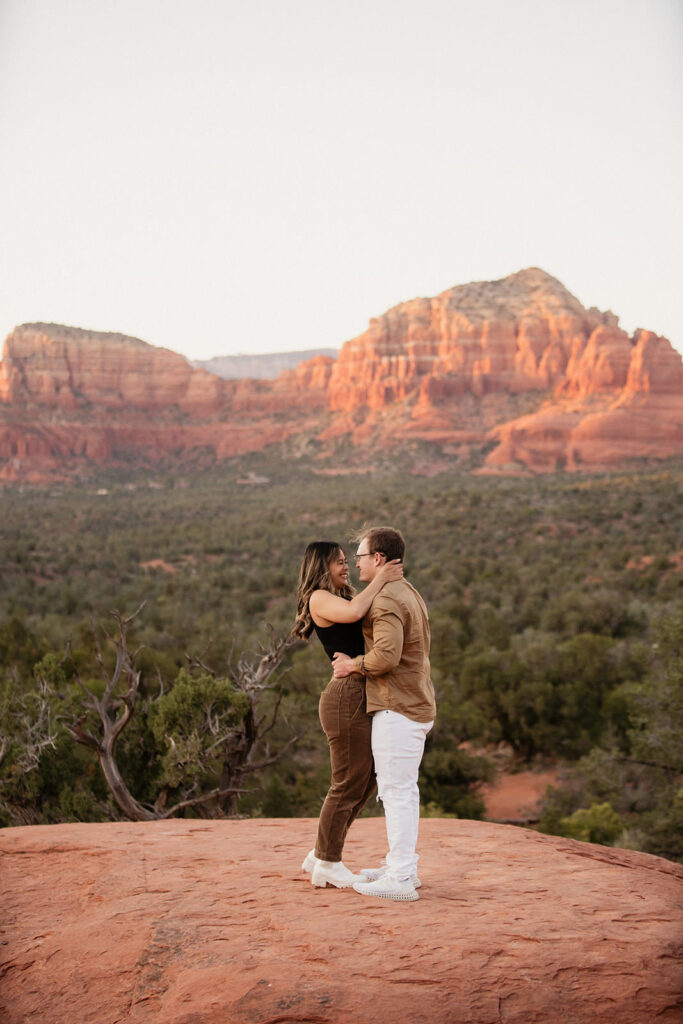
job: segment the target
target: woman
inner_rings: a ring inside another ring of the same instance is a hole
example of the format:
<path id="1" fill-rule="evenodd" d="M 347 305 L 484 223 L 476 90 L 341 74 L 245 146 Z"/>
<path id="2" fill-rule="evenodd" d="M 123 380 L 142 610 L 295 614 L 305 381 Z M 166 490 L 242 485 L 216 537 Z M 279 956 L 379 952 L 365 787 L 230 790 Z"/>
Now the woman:
<path id="1" fill-rule="evenodd" d="M 330 747 L 332 781 L 320 814 L 316 846 L 305 858 L 301 869 L 312 872 L 312 884 L 321 887 L 330 884 L 344 889 L 364 879 L 348 870 L 342 862 L 343 845 L 348 830 L 375 787 L 371 742 L 372 717 L 366 713 L 365 677 L 357 672 L 343 679 L 331 679 L 320 698 L 319 716 Z M 297 596 L 297 615 L 292 634 L 308 638 L 314 629 L 331 661 L 336 651 L 354 657 L 365 653 L 361 620 L 385 583 L 402 579 L 403 565 L 397 560 L 385 564 L 371 583 L 356 597 L 350 584 L 348 562 L 340 544 L 328 541 L 318 541 L 309 545 L 305 553 L 299 576 Z"/>

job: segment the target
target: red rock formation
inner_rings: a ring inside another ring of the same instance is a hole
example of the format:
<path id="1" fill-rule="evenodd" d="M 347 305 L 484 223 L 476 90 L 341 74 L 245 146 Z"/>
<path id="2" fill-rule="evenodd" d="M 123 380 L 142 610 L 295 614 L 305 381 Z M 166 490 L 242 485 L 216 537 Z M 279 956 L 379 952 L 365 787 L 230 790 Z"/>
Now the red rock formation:
<path id="1" fill-rule="evenodd" d="M 565 378 L 558 386 L 558 391 L 563 394 L 585 396 L 602 392 L 613 392 L 621 389 L 626 385 L 633 349 L 633 344 L 624 331 L 615 326 L 600 326 L 593 331 L 585 344 L 575 343 L 566 371 Z"/>
<path id="2" fill-rule="evenodd" d="M 666 339 L 644 330 L 639 330 L 634 337 L 634 345 L 626 383 L 626 391 L 631 394 L 645 393 L 676 394 L 683 391 L 683 363 L 679 354 L 674 350 Z"/>
<path id="3" fill-rule="evenodd" d="M 659 458 L 683 452 L 683 362 L 667 340 L 642 331 L 631 340 L 610 311 L 586 310 L 558 281 L 534 267 L 496 282 L 482 282 L 456 287 L 431 300 L 417 300 L 395 307 L 342 349 L 329 381 L 330 408 L 350 414 L 365 404 L 372 414 L 348 432 L 357 444 L 373 433 L 375 442 L 398 443 L 409 437 L 457 447 L 480 445 L 486 440 L 498 442 L 485 461 L 488 472 L 503 469 L 543 471 L 606 467 L 631 458 Z M 405 418 L 392 417 L 390 437 L 375 413 L 403 403 Z M 323 435 L 325 440 L 342 432 L 340 421 Z"/>
<path id="4" fill-rule="evenodd" d="M 314 889 L 299 867 L 315 836 L 314 820 L 281 819 L 232 821 L 176 820 L 139 824 L 82 824 L 11 828 L 0 831 L 3 865 L 2 1020 L 8 1024 L 72 1024 L 76 1021 L 129 1021 L 133 1024 L 260 1024 L 293 1021 L 344 1024 L 372 1021 L 414 1024 L 569 1022 L 576 1024 L 668 1024 L 680 1019 L 680 917 L 683 906 L 683 868 L 658 858 L 480 822 L 428 819 L 421 822 L 420 901 L 402 905 L 359 896 L 352 890 Z M 353 825 L 344 860 L 354 868 L 377 863 L 385 850 L 384 821 L 366 818 Z"/>
<path id="5" fill-rule="evenodd" d="M 371 321 L 367 332 L 343 346 L 331 376 L 329 392 L 331 408 L 347 410 L 363 403 L 377 409 L 415 394 L 426 381 L 432 381 L 421 394 L 444 400 L 469 392 L 475 393 L 544 390 L 562 380 L 572 354 L 582 351 L 593 331 L 615 324 L 614 315 L 584 308 L 556 279 L 534 267 L 494 282 L 477 282 L 453 288 L 432 299 L 418 299 L 396 306 L 381 317 Z"/>
<path id="6" fill-rule="evenodd" d="M 86 469 L 88 464 L 112 462 L 132 455 L 157 460 L 205 450 L 215 458 L 226 458 L 281 442 L 309 425 L 312 410 L 324 407 L 326 385 L 332 360 L 321 356 L 283 374 L 275 381 L 224 380 L 201 369 L 193 369 L 181 355 L 126 337 L 38 323 L 18 328 L 7 338 L 0 367 L 0 464 L 0 480 L 40 479 L 63 468 Z"/>
<path id="7" fill-rule="evenodd" d="M 628 349 L 626 336 L 612 329 L 594 332 L 581 358 L 570 367 L 566 380 L 556 389 L 554 397 L 537 412 L 494 428 L 489 436 L 500 443 L 485 461 L 489 468 L 523 465 L 541 472 L 564 468 L 572 470 L 605 468 L 628 459 L 661 458 L 680 454 L 683 450 L 683 361 L 667 340 L 645 331 L 638 331 Z M 575 395 L 579 398 L 566 399 L 566 395 Z"/>
<path id="8" fill-rule="evenodd" d="M 0 369 L 0 479 L 36 478 L 62 467 L 134 457 L 179 458 L 201 451 L 209 458 L 226 458 L 294 437 L 317 438 L 325 454 L 348 462 L 348 444 L 367 449 L 399 448 L 408 442 L 423 441 L 436 446 L 433 463 L 438 466 L 496 443 L 485 462 L 484 472 L 509 472 L 608 467 L 631 458 L 661 458 L 683 452 L 683 361 L 667 340 L 644 330 L 629 339 L 612 313 L 585 309 L 557 280 L 535 267 L 499 280 L 457 286 L 432 299 L 417 299 L 397 306 L 371 322 L 368 331 L 344 345 L 337 361 L 321 355 L 281 374 L 276 380 L 226 380 L 191 367 L 183 357 L 135 339 L 40 324 L 18 327 L 7 339 Z"/>
<path id="9" fill-rule="evenodd" d="M 99 408 L 116 409 L 140 408 L 150 411 L 164 409 L 170 404 L 183 404 L 192 378 L 205 383 L 207 390 L 203 396 L 216 395 L 220 382 L 210 374 L 193 370 L 184 357 L 133 338 L 52 325 L 28 324 L 14 330 L 6 340 L 0 371 L 0 400 L 13 405 L 35 404 L 43 408 L 70 410 L 90 403 Z M 196 406 L 196 382 L 195 399 L 190 402 L 191 407 Z"/>
<path id="10" fill-rule="evenodd" d="M 85 408 L 94 414 L 103 413 L 141 411 L 147 416 L 186 414 L 198 419 L 211 419 L 227 411 L 239 412 L 246 408 L 262 414 L 323 404 L 332 358 L 318 356 L 283 374 L 275 381 L 225 380 L 202 369 L 193 369 L 183 356 L 132 338 L 52 325 L 37 324 L 20 326 L 7 337 L 0 367 L 0 401 L 11 407 L 70 412 Z"/>

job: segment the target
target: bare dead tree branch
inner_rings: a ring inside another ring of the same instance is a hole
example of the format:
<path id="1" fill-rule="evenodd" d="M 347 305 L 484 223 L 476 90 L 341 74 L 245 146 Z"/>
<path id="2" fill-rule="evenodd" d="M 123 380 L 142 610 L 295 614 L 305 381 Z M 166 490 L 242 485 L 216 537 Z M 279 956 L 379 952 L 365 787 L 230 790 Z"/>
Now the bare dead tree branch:
<path id="1" fill-rule="evenodd" d="M 254 755 L 259 741 L 274 728 L 281 707 L 283 692 L 279 692 L 270 711 L 257 719 L 255 711 L 260 695 L 266 690 L 273 690 L 287 670 L 274 678 L 288 652 L 303 642 L 291 636 L 278 639 L 270 626 L 268 644 L 259 644 L 258 653 L 240 655 L 236 664 L 229 662 L 229 674 L 236 691 L 247 696 L 246 709 L 236 712 L 233 704 L 223 707 L 212 699 L 201 711 L 201 729 L 205 737 L 210 736 L 214 740 L 198 752 L 190 733 L 187 746 L 178 744 L 168 732 L 165 737 L 172 763 L 179 769 L 178 778 L 186 778 L 178 800 L 168 807 L 170 792 L 177 784 L 166 782 L 153 805 L 143 804 L 134 797 L 121 776 L 116 757 L 116 744 L 136 711 L 142 674 L 135 664 L 142 647 L 130 652 L 127 633 L 144 606 L 144 601 L 130 616 L 124 616 L 117 609 L 111 612 L 117 628 L 113 632 L 103 631 L 116 650 L 113 669 L 108 669 L 97 631 L 92 623 L 96 660 L 106 682 L 101 698 L 81 680 L 69 645 L 67 651 L 72 663 L 75 677 L 83 694 L 82 705 L 86 713 L 65 724 L 69 732 L 76 741 L 96 751 L 103 773 L 116 804 L 126 817 L 136 821 L 166 819 L 190 807 L 205 808 L 215 805 L 213 813 L 223 814 L 234 812 L 236 796 L 246 791 L 239 785 L 241 777 L 276 763 L 300 738 L 293 736 L 279 751 L 272 753 L 266 743 L 265 756 L 256 762 Z M 207 793 L 197 793 L 200 774 L 215 773 L 217 760 L 220 767 L 220 784 Z M 185 655 L 190 667 L 216 679 L 218 673 L 204 663 L 204 651 L 201 656 Z M 164 684 L 158 671 L 159 687 L 158 701 L 164 694 Z M 193 781 L 188 790 L 187 764 L 191 764 Z M 97 729 L 91 725 L 92 715 L 97 722 Z M 265 730 L 259 727 L 267 720 Z"/>
<path id="2" fill-rule="evenodd" d="M 244 792 L 245 790 L 217 788 L 204 795 L 184 800 L 175 804 L 165 812 L 158 817 L 164 819 L 171 817 L 179 811 L 189 807 L 195 807 L 204 805 L 214 800 L 218 801 L 222 798 Z"/>
<path id="3" fill-rule="evenodd" d="M 269 733 L 274 726 L 276 722 L 282 700 L 284 695 L 283 691 L 279 691 L 270 717 L 270 722 L 264 729 L 260 729 L 261 724 L 265 721 L 266 715 L 261 716 L 257 721 L 257 726 L 260 730 L 260 735 L 264 736 Z"/>
<path id="4" fill-rule="evenodd" d="M 38 767 L 43 750 L 49 747 L 55 749 L 57 733 L 49 700 L 49 686 L 45 680 L 38 678 L 38 693 L 17 695 L 13 699 L 9 718 L 13 723 L 20 747 L 20 752 L 13 763 L 21 773 L 27 774 Z M 4 759 L 10 747 L 11 737 L 3 733 L 0 737 L 0 762 Z"/>
<path id="5" fill-rule="evenodd" d="M 228 732 L 218 737 L 216 741 L 207 748 L 206 755 L 209 756 L 222 745 L 234 738 L 237 732 L 237 729 L 233 729 Z"/>
<path id="6" fill-rule="evenodd" d="M 216 674 L 215 670 L 205 664 L 203 658 L 210 645 L 209 644 L 201 656 L 195 656 L 185 652 L 184 656 L 187 660 L 190 668 L 198 668 L 200 669 L 213 678 L 215 678 Z"/>
<path id="7" fill-rule="evenodd" d="M 84 718 L 79 718 L 76 722 L 70 723 L 64 723 L 67 730 L 77 742 L 90 747 L 99 753 L 100 749 L 100 742 L 93 734 L 86 731 L 83 727 Z"/>
<path id="8" fill-rule="evenodd" d="M 118 634 L 110 638 L 116 649 L 116 660 L 114 670 L 110 673 L 106 668 L 97 632 L 92 621 L 91 626 L 95 642 L 96 658 L 105 679 L 105 690 L 100 699 L 78 679 L 85 694 L 84 707 L 98 716 L 100 728 L 98 736 L 84 728 L 85 715 L 65 726 L 76 741 L 90 747 L 96 751 L 104 775 L 115 802 L 126 817 L 136 821 L 153 820 L 158 816 L 147 809 L 134 798 L 121 775 L 116 758 L 116 743 L 132 716 L 137 698 L 141 673 L 136 669 L 128 649 L 127 636 L 129 628 L 143 607 L 144 603 L 132 615 L 125 617 L 118 611 L 112 612 L 118 628 Z M 122 674 L 128 687 L 121 697 L 115 696 L 116 690 L 121 682 Z"/>
<path id="9" fill-rule="evenodd" d="M 241 775 L 260 770 L 275 763 L 280 760 L 287 750 L 291 748 L 302 736 L 298 735 L 293 737 L 275 754 L 267 758 L 256 763 L 249 763 L 240 769 Z"/>

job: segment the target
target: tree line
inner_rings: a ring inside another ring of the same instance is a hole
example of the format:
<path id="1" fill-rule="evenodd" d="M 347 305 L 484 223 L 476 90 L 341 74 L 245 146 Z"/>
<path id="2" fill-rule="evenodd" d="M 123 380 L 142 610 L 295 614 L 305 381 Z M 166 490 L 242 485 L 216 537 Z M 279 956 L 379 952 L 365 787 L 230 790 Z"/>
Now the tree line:
<path id="1" fill-rule="evenodd" d="M 681 466 L 675 463 L 605 476 L 502 479 L 448 475 L 420 479 L 389 466 L 373 477 L 319 477 L 300 465 L 295 471 L 258 454 L 248 464 L 270 483 L 244 486 L 242 464 L 188 477 L 120 473 L 74 487 L 4 492 L 0 551 L 5 571 L 0 582 L 0 815 L 3 824 L 125 817 L 100 749 L 135 696 L 134 708 L 116 737 L 116 769 L 133 802 L 149 814 L 316 815 L 328 781 L 327 751 L 317 720 L 317 699 L 329 676 L 329 665 L 317 643 L 283 648 L 293 618 L 297 565 L 307 542 L 320 537 L 345 541 L 363 520 L 396 524 L 407 537 L 406 572 L 429 604 L 433 636 L 432 662 L 440 713 L 422 765 L 424 813 L 482 816 L 481 783 L 495 775 L 495 749 L 511 749 L 517 766 L 552 763 L 566 767 L 567 781 L 545 801 L 539 828 L 582 838 L 616 842 L 679 859 L 682 756 L 671 731 L 681 715 L 680 645 L 683 567 L 680 515 Z M 282 657 L 250 706 L 238 665 L 251 672 L 274 643 Z M 127 654 L 117 671 L 117 647 L 124 622 Z M 253 740 L 241 773 L 237 752 Z"/>

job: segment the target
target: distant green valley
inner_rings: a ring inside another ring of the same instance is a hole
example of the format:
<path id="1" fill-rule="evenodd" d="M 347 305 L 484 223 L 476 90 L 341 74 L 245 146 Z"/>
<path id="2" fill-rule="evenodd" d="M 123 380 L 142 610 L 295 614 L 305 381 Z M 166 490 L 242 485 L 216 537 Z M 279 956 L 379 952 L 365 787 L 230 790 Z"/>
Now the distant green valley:
<path id="1" fill-rule="evenodd" d="M 538 828 L 582 839 L 628 846 L 676 859 L 683 859 L 683 754 L 680 741 L 683 707 L 683 528 L 680 461 L 608 475 L 552 475 L 524 478 L 452 475 L 413 477 L 386 463 L 375 475 L 316 476 L 307 465 L 272 462 L 266 451 L 214 470 L 182 477 L 160 470 L 121 472 L 74 485 L 2 492 L 0 611 L 1 704 L 0 820 L 6 825 L 120 817 L 92 750 L 75 742 L 65 725 L 84 715 L 78 677 L 96 691 L 102 685 L 91 619 L 109 666 L 113 653 L 101 629 L 112 629 L 111 609 L 128 614 L 145 603 L 130 632 L 141 674 L 138 706 L 119 742 L 121 771 L 137 800 L 152 803 L 161 785 L 173 800 L 181 791 L 180 775 L 169 770 L 169 746 L 154 707 L 160 694 L 208 686 L 200 664 L 225 677 L 225 666 L 269 639 L 286 635 L 293 622 L 298 561 L 312 539 L 338 539 L 352 553 L 349 537 L 365 521 L 396 525 L 407 538 L 406 574 L 428 601 L 432 626 L 432 665 L 440 712 L 423 762 L 421 789 L 425 815 L 482 816 L 481 786 L 496 771 L 496 750 L 510 750 L 517 767 L 558 763 L 568 768 L 565 784 L 547 797 Z M 254 772 L 231 812 L 267 816 L 316 816 L 328 784 L 327 748 L 317 720 L 317 699 L 331 672 L 321 648 L 316 641 L 289 653 L 274 687 L 260 697 L 263 715 L 277 714 L 256 758 L 267 762 L 290 743 L 281 758 Z M 219 768 L 208 759 L 192 787 L 217 787 Z M 210 801 L 186 813 L 217 814 Z"/>

